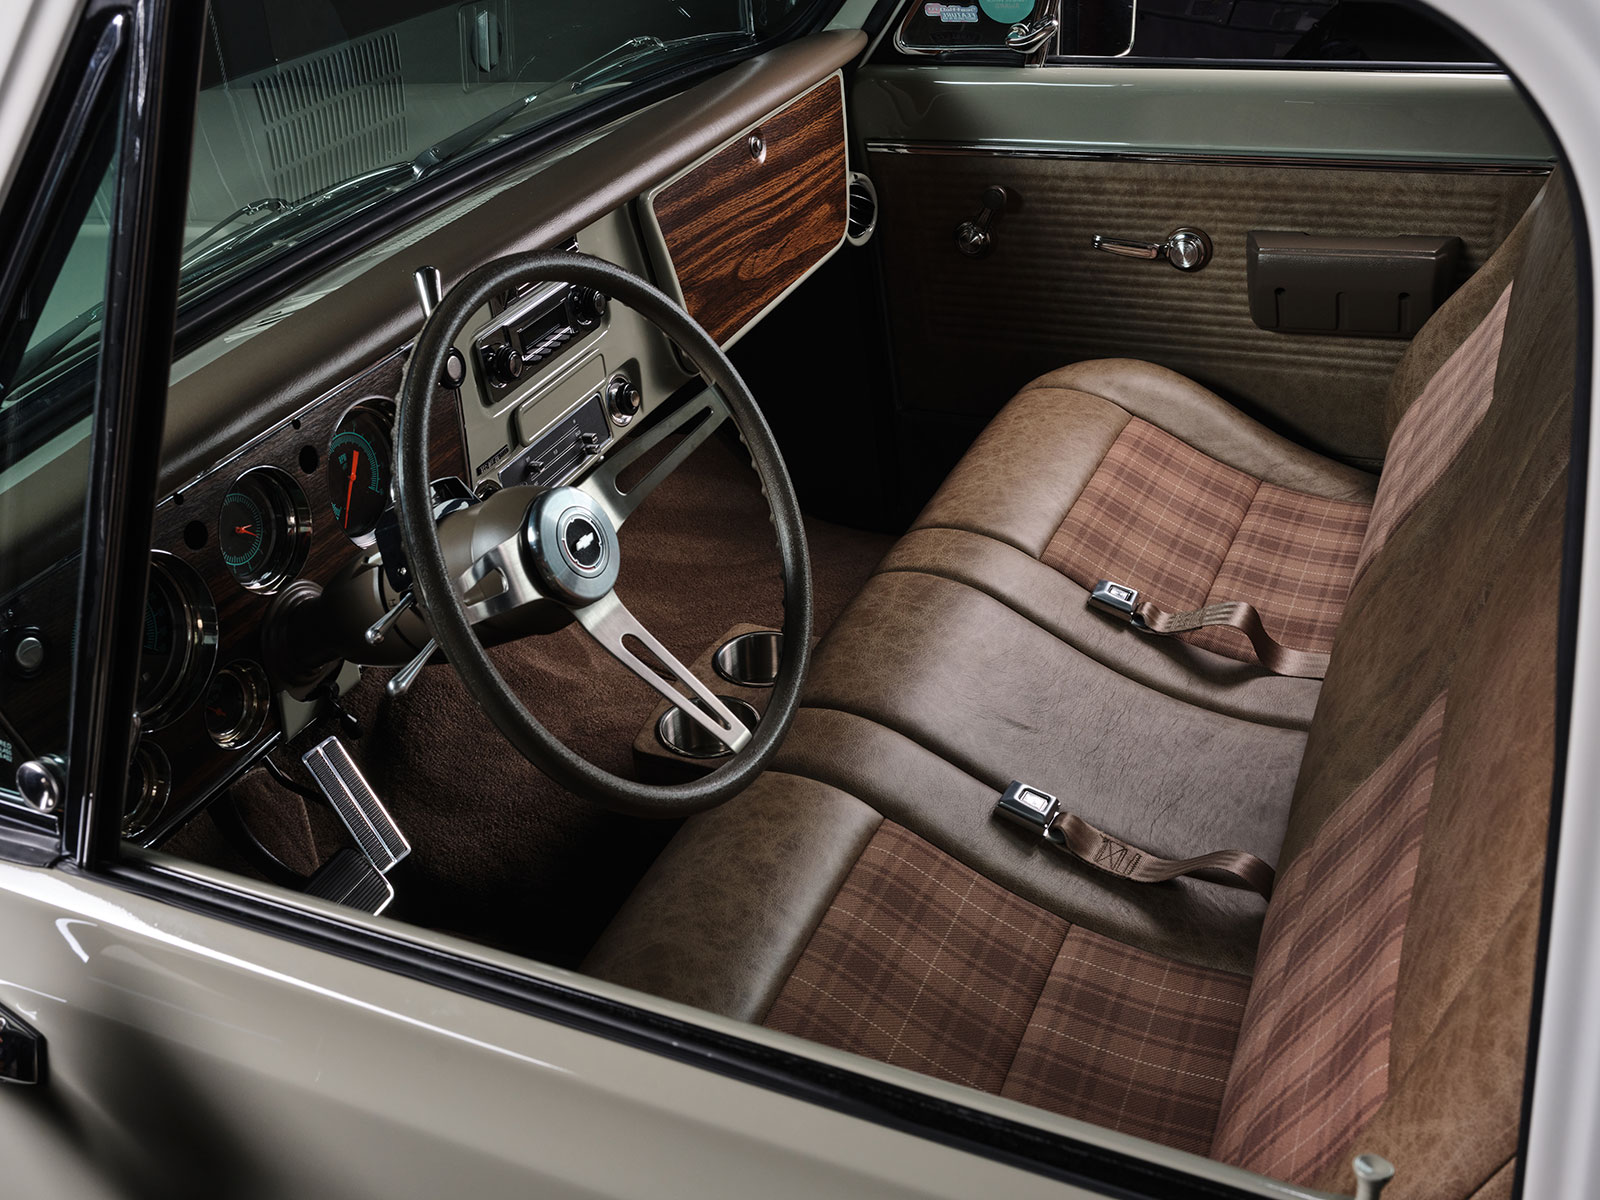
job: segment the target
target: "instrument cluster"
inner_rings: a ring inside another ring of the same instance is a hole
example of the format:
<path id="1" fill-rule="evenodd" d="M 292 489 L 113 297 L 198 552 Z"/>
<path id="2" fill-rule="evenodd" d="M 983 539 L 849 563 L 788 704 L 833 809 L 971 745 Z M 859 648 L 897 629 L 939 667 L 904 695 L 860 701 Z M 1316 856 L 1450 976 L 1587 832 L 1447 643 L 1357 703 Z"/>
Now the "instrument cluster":
<path id="1" fill-rule="evenodd" d="M 279 698 L 287 685 L 274 677 L 260 635 L 273 605 L 290 586 L 327 585 L 362 551 L 371 551 L 380 519 L 392 503 L 395 405 L 403 361 L 398 353 L 255 440 L 226 462 L 158 504 L 145 613 L 138 706 L 141 734 L 133 759 L 124 835 L 154 845 L 280 737 Z M 464 475 L 467 469 L 459 422 L 442 418 L 457 401 L 454 393 L 440 393 L 429 469 L 436 475 Z"/>

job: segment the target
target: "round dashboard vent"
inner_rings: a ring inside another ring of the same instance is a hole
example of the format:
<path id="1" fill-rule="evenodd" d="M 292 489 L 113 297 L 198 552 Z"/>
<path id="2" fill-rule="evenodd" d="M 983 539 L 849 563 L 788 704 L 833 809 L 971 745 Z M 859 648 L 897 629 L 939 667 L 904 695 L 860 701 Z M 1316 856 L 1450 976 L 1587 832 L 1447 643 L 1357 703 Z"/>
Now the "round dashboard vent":
<path id="1" fill-rule="evenodd" d="M 878 200 L 875 188 L 868 176 L 859 171 L 851 172 L 848 191 L 847 241 L 854 246 L 860 246 L 869 241 L 875 230 L 878 218 Z"/>

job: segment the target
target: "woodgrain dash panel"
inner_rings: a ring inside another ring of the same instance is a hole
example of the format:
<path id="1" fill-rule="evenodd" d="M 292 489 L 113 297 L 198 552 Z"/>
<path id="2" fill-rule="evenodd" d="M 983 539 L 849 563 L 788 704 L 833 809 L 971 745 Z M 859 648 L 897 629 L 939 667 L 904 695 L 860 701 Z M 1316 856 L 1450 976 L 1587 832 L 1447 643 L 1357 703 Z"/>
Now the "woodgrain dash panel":
<path id="1" fill-rule="evenodd" d="M 767 148 L 763 160 L 754 158 L 744 134 L 655 193 L 650 203 L 688 309 L 719 343 L 726 343 L 760 312 L 831 253 L 844 235 L 847 209 L 847 167 L 841 87 L 837 77 L 830 77 L 764 120 L 757 130 Z"/>

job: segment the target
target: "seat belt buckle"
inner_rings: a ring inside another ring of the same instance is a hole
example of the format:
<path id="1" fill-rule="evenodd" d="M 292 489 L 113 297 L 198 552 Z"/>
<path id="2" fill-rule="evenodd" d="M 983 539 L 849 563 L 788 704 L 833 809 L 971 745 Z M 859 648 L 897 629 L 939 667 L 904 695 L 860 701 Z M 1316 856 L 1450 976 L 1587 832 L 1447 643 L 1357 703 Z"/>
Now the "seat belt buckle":
<path id="1" fill-rule="evenodd" d="M 1102 579 L 1096 583 L 1090 594 L 1089 603 L 1090 607 L 1121 617 L 1129 622 L 1137 624 L 1136 612 L 1139 600 L 1138 589 L 1110 580 Z"/>
<path id="2" fill-rule="evenodd" d="M 1056 796 L 1014 779 L 1008 786 L 997 801 L 995 810 L 997 814 L 1013 822 L 1046 836 L 1061 810 Z"/>

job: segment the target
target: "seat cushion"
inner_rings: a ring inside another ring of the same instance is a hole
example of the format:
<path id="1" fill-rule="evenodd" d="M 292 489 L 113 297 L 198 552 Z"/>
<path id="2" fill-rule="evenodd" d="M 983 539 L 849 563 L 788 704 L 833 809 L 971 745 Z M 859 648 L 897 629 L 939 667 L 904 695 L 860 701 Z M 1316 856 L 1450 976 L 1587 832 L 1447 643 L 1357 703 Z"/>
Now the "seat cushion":
<path id="1" fill-rule="evenodd" d="M 1250 980 L 1244 975 L 1174 963 L 1072 925 L 1006 891 L 894 823 L 883 823 L 852 870 L 764 1021 L 770 1027 L 1201 1154 L 1211 1145 Z"/>

